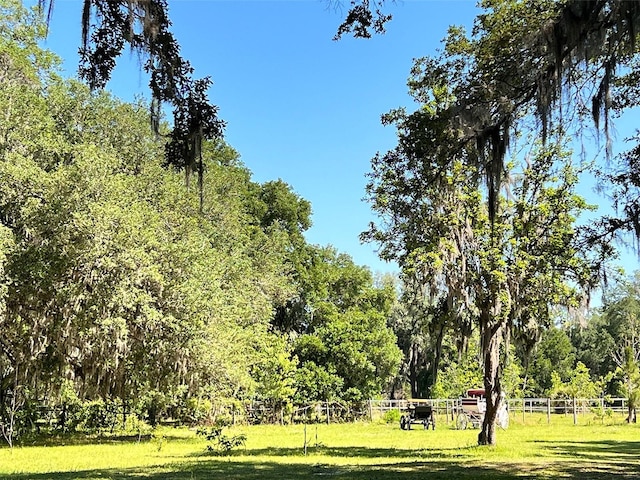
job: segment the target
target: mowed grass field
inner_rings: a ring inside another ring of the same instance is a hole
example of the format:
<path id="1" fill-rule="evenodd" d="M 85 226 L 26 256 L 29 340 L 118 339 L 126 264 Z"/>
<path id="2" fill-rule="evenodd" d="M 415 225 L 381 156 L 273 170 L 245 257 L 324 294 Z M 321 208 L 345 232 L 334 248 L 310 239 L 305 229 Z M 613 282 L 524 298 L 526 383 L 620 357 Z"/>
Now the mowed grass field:
<path id="1" fill-rule="evenodd" d="M 500 430 L 496 447 L 476 447 L 477 429 L 457 431 L 441 417 L 435 431 L 415 427 L 410 431 L 404 431 L 394 424 L 371 423 L 312 425 L 306 427 L 307 455 L 304 454 L 305 430 L 304 425 L 236 427 L 225 432 L 229 435 L 244 433 L 247 437 L 246 446 L 237 449 L 227 456 L 217 456 L 207 453 L 205 440 L 188 429 L 163 429 L 149 439 L 108 438 L 52 440 L 45 444 L 0 449 L 0 478 L 13 480 L 132 479 L 170 480 L 241 479 L 281 480 L 302 478 L 379 479 L 530 479 L 557 478 L 586 480 L 640 478 L 640 425 L 628 425 L 618 416 L 605 424 L 589 416 L 580 416 L 581 425 L 573 426 L 571 416 L 553 416 L 549 426 L 545 416 L 529 416 L 524 421 L 514 417 L 508 430 Z"/>

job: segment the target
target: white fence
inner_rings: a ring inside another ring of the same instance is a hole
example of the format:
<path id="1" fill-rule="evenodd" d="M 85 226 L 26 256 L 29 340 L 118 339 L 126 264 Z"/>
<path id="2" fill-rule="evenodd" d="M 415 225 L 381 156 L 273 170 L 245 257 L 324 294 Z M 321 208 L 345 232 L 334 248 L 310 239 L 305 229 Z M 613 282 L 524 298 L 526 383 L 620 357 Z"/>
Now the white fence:
<path id="1" fill-rule="evenodd" d="M 528 414 L 545 414 L 549 422 L 552 416 L 558 414 L 568 415 L 573 414 L 573 399 L 530 398 L 508 399 L 508 409 L 512 418 L 520 413 L 524 420 Z M 447 421 L 452 420 L 456 407 L 459 403 L 459 399 L 412 399 L 408 400 L 369 400 L 369 415 L 371 419 L 381 418 L 386 413 L 393 410 L 404 411 L 410 404 L 419 405 L 428 405 L 432 406 L 436 415 L 446 416 Z M 585 414 L 597 412 L 627 415 L 627 398 L 597 398 L 595 399 L 575 399 L 576 414 Z"/>
<path id="2" fill-rule="evenodd" d="M 409 400 L 369 400 L 356 405 L 339 402 L 318 402 L 306 405 L 296 405 L 291 410 L 275 409 L 260 402 L 249 403 L 243 412 L 233 409 L 233 421 L 247 421 L 251 423 L 293 423 L 310 421 L 325 423 L 346 422 L 356 420 L 377 420 L 383 418 L 390 411 L 404 412 L 411 405 L 431 405 L 436 416 L 446 423 L 454 422 L 460 406 L 460 399 L 411 399 Z M 516 420 L 520 418 L 525 422 L 528 415 L 547 416 L 547 422 L 551 423 L 553 417 L 559 415 L 573 415 L 574 411 L 573 401 L 568 399 L 532 398 L 508 399 L 508 409 L 511 419 Z M 576 399 L 575 411 L 577 415 L 627 415 L 627 398 L 598 398 L 596 399 Z"/>

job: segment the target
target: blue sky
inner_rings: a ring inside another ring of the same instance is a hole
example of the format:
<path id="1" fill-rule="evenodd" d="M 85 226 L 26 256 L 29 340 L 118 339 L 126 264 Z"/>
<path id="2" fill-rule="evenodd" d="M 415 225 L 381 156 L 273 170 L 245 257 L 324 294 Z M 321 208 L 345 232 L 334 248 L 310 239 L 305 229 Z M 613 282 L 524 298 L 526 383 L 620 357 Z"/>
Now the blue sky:
<path id="1" fill-rule="evenodd" d="M 313 206 L 313 225 L 307 235 L 308 242 L 323 245 L 330 244 L 351 255 L 356 263 L 369 266 L 373 271 L 396 271 L 397 266 L 379 261 L 373 245 L 361 245 L 358 236 L 374 218 L 368 204 L 362 200 L 370 161 L 377 151 L 386 151 L 394 146 L 395 129 L 381 126 L 380 116 L 393 108 L 412 104 L 405 85 L 413 58 L 433 54 L 451 24 L 471 25 L 477 10 L 473 0 L 438 0 L 406 1 L 388 6 L 394 17 L 385 34 L 368 40 L 332 39 L 347 10 L 327 9 L 328 2 L 317 0 L 169 0 L 172 29 L 182 48 L 182 54 L 194 65 L 196 77 L 210 76 L 214 82 L 209 99 L 220 107 L 220 116 L 227 122 L 226 141 L 238 151 L 258 183 L 281 178 Z M 48 38 L 44 46 L 62 56 L 66 75 L 76 74 L 82 2 L 78 0 L 56 0 Z M 107 88 L 124 101 L 141 94 L 148 97 L 147 78 L 138 67 L 136 57 L 125 52 Z"/>
<path id="2" fill-rule="evenodd" d="M 362 201 L 370 161 L 377 151 L 384 152 L 395 145 L 395 130 L 381 125 L 379 116 L 398 106 L 413 108 L 405 83 L 414 58 L 434 54 L 452 23 L 470 28 L 478 11 L 474 0 L 407 0 L 387 4 L 394 17 L 385 34 L 366 40 L 347 38 L 337 41 L 332 39 L 346 12 L 347 0 L 343 9 L 328 8 L 329 2 L 320 0 L 168 0 L 174 34 L 181 46 L 183 57 L 191 61 L 196 77 L 210 76 L 214 82 L 209 95 L 212 102 L 220 107 L 220 116 L 227 122 L 226 141 L 237 150 L 257 182 L 280 179 L 291 185 L 294 191 L 312 203 L 313 226 L 306 235 L 309 242 L 322 245 L 330 244 L 351 255 L 356 263 L 369 266 L 374 272 L 397 271 L 397 266 L 379 261 L 373 245 L 362 245 L 357 237 L 375 218 L 366 202 Z M 62 56 L 66 74 L 71 77 L 76 72 L 82 2 L 78 0 L 56 0 L 49 36 L 44 46 Z M 107 89 L 123 100 L 131 100 L 138 95 L 149 96 L 147 78 L 139 67 L 136 56 L 125 52 Z M 627 255 L 624 268 L 629 272 L 637 268 L 636 256 Z M 595 203 L 606 204 L 589 189 L 584 192 Z M 618 140 L 623 139 L 631 131 L 622 124 Z"/>

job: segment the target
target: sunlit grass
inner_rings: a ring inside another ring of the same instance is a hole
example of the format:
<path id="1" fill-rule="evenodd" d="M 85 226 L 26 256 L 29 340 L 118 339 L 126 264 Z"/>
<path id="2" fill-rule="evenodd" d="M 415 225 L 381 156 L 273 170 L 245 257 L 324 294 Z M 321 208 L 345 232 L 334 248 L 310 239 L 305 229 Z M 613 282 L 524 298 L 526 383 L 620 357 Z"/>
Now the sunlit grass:
<path id="1" fill-rule="evenodd" d="M 545 416 L 527 415 L 524 420 L 513 415 L 510 428 L 498 432 L 498 445 L 494 447 L 476 447 L 477 430 L 457 431 L 441 417 L 435 431 L 418 428 L 406 432 L 394 424 L 371 423 L 306 425 L 287 426 L 244 426 L 233 429 L 229 433 L 246 433 L 246 445 L 235 450 L 228 456 L 213 456 L 206 453 L 206 441 L 188 429 L 166 429 L 158 431 L 152 439 L 93 439 L 84 445 L 73 438 L 73 444 L 49 446 L 26 446 L 0 449 L 0 478 L 16 480 L 129 479 L 177 480 L 232 479 L 283 479 L 322 476 L 338 476 L 342 479 L 441 478 L 574 478 L 578 479 L 631 478 L 640 476 L 640 426 L 624 424 L 620 416 L 605 423 L 588 415 L 580 416 L 580 425 L 573 426 L 571 416 L 553 416 L 549 425 Z"/>

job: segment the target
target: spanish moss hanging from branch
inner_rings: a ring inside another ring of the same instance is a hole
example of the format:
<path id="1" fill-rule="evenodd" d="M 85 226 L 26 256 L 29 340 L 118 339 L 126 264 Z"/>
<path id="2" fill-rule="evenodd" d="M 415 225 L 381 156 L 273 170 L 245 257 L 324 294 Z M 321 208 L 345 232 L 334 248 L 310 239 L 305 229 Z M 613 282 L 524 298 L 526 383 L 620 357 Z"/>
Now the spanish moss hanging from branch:
<path id="1" fill-rule="evenodd" d="M 84 0 L 82 12 L 82 37 L 81 41 L 79 75 L 93 89 L 103 89 L 110 79 L 117 60 L 127 45 L 144 60 L 143 68 L 150 76 L 149 85 L 152 97 L 150 109 L 151 125 L 155 132 L 159 133 L 162 104 L 172 104 L 174 125 L 166 146 L 166 164 L 184 170 L 188 182 L 190 174 L 195 170 L 198 174 L 198 183 L 200 191 L 200 208 L 203 201 L 203 168 L 201 154 L 202 140 L 220 138 L 223 134 L 224 122 L 217 118 L 218 108 L 209 103 L 206 91 L 212 83 L 209 78 L 193 80 L 193 69 L 188 61 L 182 58 L 179 46 L 170 29 L 167 0 Z M 47 10 L 50 19 L 55 1 L 39 0 L 40 7 Z"/>

